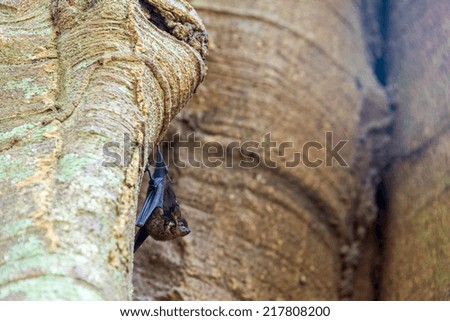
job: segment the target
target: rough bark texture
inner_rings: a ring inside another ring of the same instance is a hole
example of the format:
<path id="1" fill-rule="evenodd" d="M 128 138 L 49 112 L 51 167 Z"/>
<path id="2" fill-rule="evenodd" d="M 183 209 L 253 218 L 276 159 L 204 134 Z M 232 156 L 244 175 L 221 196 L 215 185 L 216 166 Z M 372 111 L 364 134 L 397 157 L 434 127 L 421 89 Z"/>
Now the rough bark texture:
<path id="1" fill-rule="evenodd" d="M 333 141 L 348 140 L 341 154 L 350 166 L 286 167 L 281 162 L 274 168 L 262 166 L 252 169 L 237 167 L 246 156 L 227 148 L 226 159 L 234 161 L 234 167 L 171 168 L 176 190 L 193 233 L 175 242 L 147 242 L 136 257 L 134 284 L 136 299 L 411 299 L 450 299 L 450 192 L 449 84 L 450 80 L 450 3 L 446 0 L 344 1 L 320 0 L 193 0 L 211 32 L 210 78 L 188 110 L 184 110 L 171 129 L 186 138 L 193 131 L 202 142 L 261 141 L 269 131 L 274 142 L 293 142 L 294 149 L 275 148 L 271 157 L 290 161 L 307 141 L 325 142 L 325 132 L 333 132 Z M 186 0 L 2 0 L 0 10 L 0 299 L 131 299 L 133 225 L 140 179 L 151 144 L 158 141 L 205 76 L 206 36 L 204 26 Z M 112 142 L 122 161 L 116 166 L 102 166 L 102 161 L 114 161 L 104 155 L 103 146 Z M 312 150 L 311 157 L 325 159 L 325 150 Z M 176 150 L 180 159 L 194 158 L 184 149 Z M 388 85 L 388 98 L 378 81 Z M 389 20 L 381 20 L 382 13 L 389 12 Z M 201 159 L 201 150 L 196 150 L 195 159 Z M 146 182 L 140 200 L 145 198 Z"/>
<path id="2" fill-rule="evenodd" d="M 178 28 L 161 30 L 161 26 L 148 19 L 148 8 L 137 0 L 83 1 L 44 0 L 34 1 L 15 0 L 0 3 L 0 288 L 0 299 L 125 299 L 131 296 L 132 244 L 137 196 L 142 170 L 152 142 L 157 141 L 177 112 L 182 108 L 204 76 L 205 68 L 202 56 L 206 52 L 200 33 L 205 35 L 203 25 L 190 5 L 183 0 L 147 1 L 163 15 L 170 15 L 170 24 Z M 104 143 L 120 143 L 121 162 L 116 166 L 103 166 L 102 161 L 113 161 L 103 154 Z M 186 23 L 195 31 L 196 39 L 183 36 L 181 31 Z M 125 135 L 131 142 L 128 147 L 123 145 Z"/>
<path id="3" fill-rule="evenodd" d="M 191 1 L 203 18 L 211 38 L 208 79 L 188 108 L 182 112 L 172 130 L 186 136 L 193 131 L 202 142 L 217 141 L 223 144 L 233 141 L 259 141 L 270 131 L 273 141 L 293 141 L 294 149 L 287 149 L 283 159 L 292 160 L 294 151 L 301 151 L 301 145 L 309 141 L 324 142 L 327 130 L 333 132 L 334 141 L 350 140 L 341 152 L 350 167 L 341 167 L 335 163 L 330 167 L 308 168 L 302 164 L 294 168 L 261 166 L 255 169 L 235 168 L 183 168 L 174 176 L 176 191 L 193 232 L 189 236 L 172 243 L 148 242 L 136 256 L 135 273 L 135 298 L 140 299 L 263 299 L 335 299 L 352 297 L 355 269 L 358 264 L 363 241 L 376 215 L 374 191 L 384 159 L 378 155 L 389 138 L 385 129 L 390 125 L 391 115 L 384 92 L 376 81 L 365 53 L 358 3 L 354 1 L 308 1 L 286 0 L 276 4 L 270 0 L 227 0 L 205 1 Z M 243 155 L 227 152 L 237 164 Z M 324 158 L 324 150 L 314 151 L 312 156 Z M 182 149 L 179 158 L 190 157 Z M 200 160 L 200 151 L 196 150 L 196 158 Z M 281 152 L 277 148 L 273 156 Z"/>
<path id="4" fill-rule="evenodd" d="M 450 137 L 450 107 L 449 100 L 450 68 L 450 15 L 450 2 L 443 0 L 433 1 L 391 1 L 390 8 L 388 43 L 389 84 L 392 94 L 392 98 L 397 110 L 392 144 L 390 150 L 394 160 L 385 175 L 389 204 L 387 209 L 384 239 L 384 259 L 381 295 L 381 299 L 422 300 L 450 299 Z"/>

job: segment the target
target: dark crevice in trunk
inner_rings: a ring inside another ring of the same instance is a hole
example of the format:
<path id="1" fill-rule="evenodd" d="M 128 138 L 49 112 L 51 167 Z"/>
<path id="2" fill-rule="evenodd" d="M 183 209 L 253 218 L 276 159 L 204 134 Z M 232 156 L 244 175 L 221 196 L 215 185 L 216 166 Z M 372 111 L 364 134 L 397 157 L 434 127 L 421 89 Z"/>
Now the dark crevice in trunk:
<path id="1" fill-rule="evenodd" d="M 374 263 L 372 271 L 372 280 L 374 297 L 373 299 L 378 301 L 382 298 L 380 297 L 381 291 L 381 282 L 383 273 L 384 251 L 384 232 L 386 224 L 387 213 L 388 205 L 389 200 L 387 190 L 384 180 L 381 180 L 377 187 L 376 192 L 376 203 L 378 210 L 376 221 L 374 225 L 374 231 L 376 238 L 376 243 L 375 256 Z"/>
<path id="2" fill-rule="evenodd" d="M 361 0 L 361 15 L 368 57 L 372 66 L 373 72 L 381 86 L 383 86 L 389 99 L 390 97 L 388 90 L 389 70 L 388 66 L 389 16 L 390 0 Z M 371 279 L 373 300 L 380 300 L 381 286 L 383 274 L 383 265 L 385 246 L 384 233 L 388 217 L 387 217 L 389 202 L 389 197 L 387 187 L 383 178 L 385 172 L 392 162 L 391 155 L 385 155 L 385 157 L 380 158 L 382 163 L 378 164 L 374 164 L 379 170 L 379 182 L 376 187 L 375 201 L 377 209 L 377 215 L 371 232 L 375 239 L 375 244 L 371 245 L 363 244 L 363 246 L 372 246 L 374 254 L 370 259 L 371 271 L 370 277 Z M 394 122 L 386 128 L 386 134 L 392 136 L 394 126 Z M 393 115 L 396 111 L 396 104 L 390 101 L 389 108 Z"/>
<path id="3" fill-rule="evenodd" d="M 168 25 L 166 19 L 160 12 L 157 8 L 148 2 L 143 0 L 140 0 L 140 3 L 145 10 L 148 15 L 148 17 L 147 17 L 151 23 L 159 29 L 170 34 L 172 34 L 171 29 Z"/>
<path id="4" fill-rule="evenodd" d="M 388 78 L 387 61 L 386 62 L 388 40 L 389 20 L 389 4 L 390 0 L 361 0 L 361 9 L 362 25 L 364 32 L 366 45 L 370 63 L 371 63 L 375 75 L 382 86 L 386 87 Z"/>
<path id="5" fill-rule="evenodd" d="M 386 60 L 388 37 L 388 14 L 389 0 L 380 0 L 381 4 L 379 5 L 378 14 L 380 41 L 381 41 L 380 46 L 380 54 L 375 61 L 373 67 L 376 76 L 381 85 L 386 86 L 387 84 L 387 67 Z"/>

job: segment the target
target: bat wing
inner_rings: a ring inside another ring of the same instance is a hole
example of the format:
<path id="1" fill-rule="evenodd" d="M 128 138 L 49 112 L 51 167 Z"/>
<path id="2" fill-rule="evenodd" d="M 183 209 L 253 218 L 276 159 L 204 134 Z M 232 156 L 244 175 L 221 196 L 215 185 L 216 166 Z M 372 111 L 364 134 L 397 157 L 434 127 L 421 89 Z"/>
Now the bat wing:
<path id="1" fill-rule="evenodd" d="M 148 192 L 144 205 L 140 213 L 136 222 L 136 226 L 143 227 L 153 212 L 155 208 L 159 207 L 163 208 L 164 197 L 165 183 L 165 178 L 168 172 L 168 170 L 158 146 L 158 153 L 157 160 L 153 174 L 149 170 L 151 183 L 151 187 Z"/>
<path id="2" fill-rule="evenodd" d="M 145 228 L 140 228 L 135 238 L 134 249 L 134 251 L 135 253 L 144 242 L 149 235 Z"/>
<path id="3" fill-rule="evenodd" d="M 154 178 L 153 183 L 154 187 L 149 190 L 148 194 L 143 207 L 140 213 L 136 222 L 136 226 L 140 227 L 144 226 L 147 221 L 150 217 L 155 208 L 159 207 L 163 209 L 164 193 L 164 177 L 160 178 Z"/>
<path id="4" fill-rule="evenodd" d="M 162 155 L 158 147 L 158 158 L 153 175 L 149 170 L 151 182 L 151 187 L 149 188 L 145 202 L 136 222 L 136 226 L 140 227 L 140 228 L 135 238 L 134 251 L 135 253 L 149 235 L 147 230 L 144 226 L 156 208 L 164 208 L 165 181 L 168 170 L 165 163 Z"/>

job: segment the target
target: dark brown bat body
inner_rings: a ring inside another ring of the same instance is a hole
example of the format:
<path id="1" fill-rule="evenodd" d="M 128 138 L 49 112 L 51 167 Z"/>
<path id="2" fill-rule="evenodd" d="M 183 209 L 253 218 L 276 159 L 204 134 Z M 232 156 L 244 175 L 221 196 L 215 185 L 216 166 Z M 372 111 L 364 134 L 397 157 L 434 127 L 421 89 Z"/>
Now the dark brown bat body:
<path id="1" fill-rule="evenodd" d="M 134 251 L 136 251 L 149 235 L 154 239 L 160 241 L 166 241 L 185 236 L 191 232 L 189 228 L 186 220 L 182 217 L 179 205 L 172 187 L 172 183 L 169 175 L 165 173 L 164 180 L 164 195 L 162 203 L 162 207 L 158 206 L 153 210 L 143 226 L 138 232 L 135 240 Z M 151 184 L 149 187 L 149 193 L 155 188 Z"/>
<path id="2" fill-rule="evenodd" d="M 182 237 L 190 233 L 190 230 L 185 219 L 181 217 L 181 213 L 178 205 L 173 212 L 166 213 L 160 208 L 156 208 L 147 222 L 144 227 L 149 235 L 156 240 L 161 241 L 165 241 L 174 239 L 178 237 Z"/>
<path id="3" fill-rule="evenodd" d="M 187 235 L 191 232 L 186 221 L 181 215 L 180 206 L 177 201 L 177 198 L 172 187 L 172 181 L 168 173 L 168 170 L 161 153 L 158 148 L 158 157 L 153 174 L 149 169 L 150 179 L 150 183 L 147 193 L 147 198 L 136 222 L 136 226 L 140 227 L 138 232 L 134 241 L 134 252 L 136 252 L 149 235 L 156 240 L 161 241 L 169 241 Z"/>
<path id="4" fill-rule="evenodd" d="M 178 237 L 182 237 L 190 233 L 187 222 L 183 217 L 182 219 L 180 208 L 174 190 L 173 192 L 172 182 L 168 173 L 165 177 L 163 209 L 159 208 L 156 208 L 145 225 L 147 231 L 155 240 L 164 241 L 174 239 Z"/>

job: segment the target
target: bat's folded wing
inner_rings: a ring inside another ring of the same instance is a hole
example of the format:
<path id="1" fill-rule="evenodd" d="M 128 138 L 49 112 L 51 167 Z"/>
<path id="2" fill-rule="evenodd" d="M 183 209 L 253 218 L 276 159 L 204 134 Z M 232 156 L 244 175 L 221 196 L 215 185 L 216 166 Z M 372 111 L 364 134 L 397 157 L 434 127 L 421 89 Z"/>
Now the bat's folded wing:
<path id="1" fill-rule="evenodd" d="M 139 229 L 139 230 L 135 238 L 134 248 L 134 252 L 136 252 L 146 239 L 149 235 L 146 229 Z"/>
<path id="2" fill-rule="evenodd" d="M 153 183 L 155 187 L 149 191 L 143 207 L 140 213 L 136 222 L 136 226 L 140 227 L 144 226 L 147 221 L 154 210 L 154 209 L 158 207 L 163 208 L 164 188 L 164 178 L 160 179 L 155 179 Z"/>

